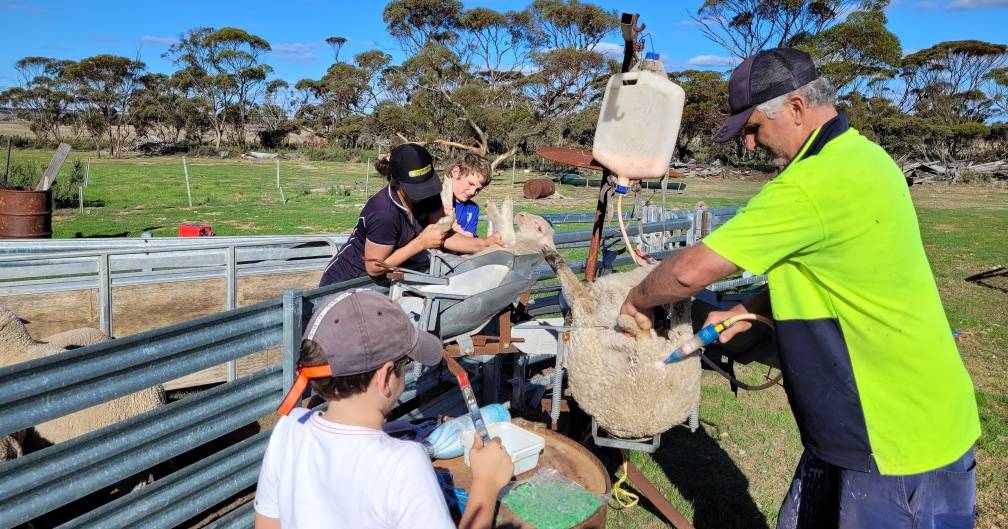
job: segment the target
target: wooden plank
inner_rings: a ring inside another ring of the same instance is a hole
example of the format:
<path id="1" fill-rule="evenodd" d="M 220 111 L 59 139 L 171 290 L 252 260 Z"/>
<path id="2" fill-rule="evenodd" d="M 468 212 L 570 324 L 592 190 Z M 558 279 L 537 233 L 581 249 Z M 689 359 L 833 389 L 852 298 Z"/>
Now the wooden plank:
<path id="1" fill-rule="evenodd" d="M 60 170 L 72 148 L 67 143 L 60 143 L 41 179 L 40 183 L 36 186 L 36 191 L 45 191 L 51 188 Z"/>

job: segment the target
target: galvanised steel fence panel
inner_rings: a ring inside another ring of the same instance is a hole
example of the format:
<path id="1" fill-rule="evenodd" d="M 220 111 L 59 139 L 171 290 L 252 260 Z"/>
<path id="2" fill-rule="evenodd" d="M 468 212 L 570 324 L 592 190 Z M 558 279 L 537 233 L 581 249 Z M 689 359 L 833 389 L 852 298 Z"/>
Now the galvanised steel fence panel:
<path id="1" fill-rule="evenodd" d="M 365 278 L 306 292 L 290 290 L 277 299 L 0 369 L 0 433 L 9 433 L 264 349 L 280 346 L 283 352 L 281 364 L 187 397 L 141 415 L 0 465 L 0 527 L 13 527 L 66 504 L 86 494 L 114 484 L 270 414 L 292 382 L 301 333 L 309 315 L 327 295 L 349 288 L 386 290 Z M 69 522 L 62 527 L 174 527 L 203 513 L 254 485 L 269 432 L 264 431 Z M 421 371 L 407 370 L 407 390 L 400 402 L 405 403 L 439 384 L 443 374 L 436 368 Z M 245 505 L 208 526 L 216 528 L 252 527 L 252 506 Z M 656 224 L 667 230 L 689 230 L 695 225 L 674 220 L 627 227 L 635 233 L 655 233 Z M 556 295 L 536 298 L 529 311 L 543 314 L 560 310 Z M 590 229 L 558 235 L 560 239 L 571 242 L 590 238 Z M 548 266 L 536 270 L 540 280 L 554 277 Z M 615 260 L 616 266 L 630 263 L 629 256 Z M 658 259 L 677 250 L 652 253 Z M 572 263 L 572 268 L 581 271 L 585 263 Z"/>

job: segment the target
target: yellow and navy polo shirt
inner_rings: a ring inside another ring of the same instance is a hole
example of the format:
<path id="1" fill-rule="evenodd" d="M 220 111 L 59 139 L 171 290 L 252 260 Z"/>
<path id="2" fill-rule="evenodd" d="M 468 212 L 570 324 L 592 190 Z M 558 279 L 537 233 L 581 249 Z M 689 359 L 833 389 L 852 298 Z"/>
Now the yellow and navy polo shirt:
<path id="1" fill-rule="evenodd" d="M 902 171 L 884 150 L 849 127 L 843 112 L 812 134 L 793 161 L 728 221 L 702 242 L 741 269 L 767 274 L 786 391 L 806 449 L 829 464 L 866 472 L 875 465 L 881 474 L 898 475 L 920 473 L 946 465 L 964 454 L 979 436 L 980 428 L 973 386 L 956 347 L 922 243 L 915 212 Z"/>

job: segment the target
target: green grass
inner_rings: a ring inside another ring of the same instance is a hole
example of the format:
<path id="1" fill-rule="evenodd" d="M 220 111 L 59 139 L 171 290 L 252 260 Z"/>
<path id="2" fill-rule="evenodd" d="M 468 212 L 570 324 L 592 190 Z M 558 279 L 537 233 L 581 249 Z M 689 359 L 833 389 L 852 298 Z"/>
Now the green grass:
<path id="1" fill-rule="evenodd" d="M 55 237 L 136 236 L 147 229 L 157 236 L 174 236 L 180 222 L 209 222 L 220 235 L 348 233 L 365 201 L 363 164 L 324 162 L 281 161 L 281 179 L 288 202 L 283 203 L 275 186 L 274 161 L 189 159 L 194 208 L 188 207 L 180 157 L 92 161 L 92 179 L 85 196 L 90 205 L 83 215 L 72 209 L 57 210 L 54 221 Z M 1008 398 L 1008 294 L 963 281 L 966 276 L 1008 263 L 1008 191 L 991 187 L 914 187 L 911 192 L 918 210 L 922 236 L 952 328 L 960 331 L 959 348 L 976 387 L 983 429 L 978 446 L 978 527 L 1002 526 L 1008 510 Z M 734 396 L 720 377 L 705 373 L 701 405 L 702 429 L 693 434 L 680 427 L 664 435 L 661 449 L 653 455 L 635 453 L 630 457 L 698 528 L 771 528 L 802 448 L 784 393 L 779 388 Z M 596 191 L 558 185 L 558 196 L 536 201 L 521 198 L 521 183 L 539 174 L 518 172 L 515 188 L 510 187 L 510 171 L 503 172 L 478 200 L 516 197 L 516 210 L 543 212 L 594 210 Z M 667 197 L 669 206 L 692 207 L 699 199 L 711 205 L 741 204 L 760 189 L 760 182 L 687 179 L 687 193 Z M 651 507 L 646 505 L 610 514 L 608 527 L 667 527 Z M 49 153 L 15 151 L 15 156 L 47 160 Z M 742 369 L 741 376 L 755 381 L 762 373 L 755 367 Z M 384 184 L 371 173 L 370 192 Z M 571 260 L 584 255 L 582 249 L 569 253 Z M 582 229 L 587 226 L 567 226 L 563 229 Z"/>
<path id="2" fill-rule="evenodd" d="M 75 158 L 91 158 L 91 179 L 85 193 L 85 213 L 79 213 L 77 208 L 58 209 L 54 215 L 54 237 L 137 236 L 148 230 L 155 236 L 175 236 L 180 223 L 201 222 L 211 224 L 218 235 L 341 233 L 350 231 L 366 199 L 386 182 L 370 170 L 369 193 L 365 195 L 365 163 L 281 161 L 281 182 L 286 204 L 276 186 L 274 160 L 226 160 L 206 158 L 187 158 L 193 207 L 189 208 L 181 157 L 95 159 L 90 153 L 72 153 L 64 167 L 64 173 Z M 542 175 L 520 173 L 514 192 L 506 185 L 496 185 L 480 197 L 481 202 L 490 197 L 500 200 L 509 193 L 519 198 L 518 210 L 527 209 L 531 201 L 522 200 L 520 186 L 526 179 Z M 591 190 L 573 190 L 571 200 L 556 198 L 543 201 L 551 212 L 585 208 L 583 196 L 592 194 Z M 51 154 L 43 151 L 14 151 L 14 158 L 46 161 Z"/>

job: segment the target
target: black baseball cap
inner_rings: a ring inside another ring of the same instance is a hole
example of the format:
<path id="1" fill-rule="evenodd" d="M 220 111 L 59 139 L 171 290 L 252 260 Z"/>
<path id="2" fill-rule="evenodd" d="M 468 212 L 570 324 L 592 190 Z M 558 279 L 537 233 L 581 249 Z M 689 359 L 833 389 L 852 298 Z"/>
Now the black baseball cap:
<path id="1" fill-rule="evenodd" d="M 729 81 L 729 100 L 731 115 L 715 136 L 715 142 L 725 143 L 740 133 L 751 115 L 757 106 L 774 98 L 791 92 L 819 78 L 820 73 L 811 57 L 805 52 L 791 48 L 776 48 L 761 51 L 745 59 L 733 72 Z"/>
<path id="2" fill-rule="evenodd" d="M 390 154 L 390 175 L 392 179 L 400 183 L 407 196 L 414 201 L 419 201 L 440 193 L 442 184 L 433 167 L 433 159 L 430 153 L 423 147 L 417 144 L 405 143 L 394 148 Z"/>

